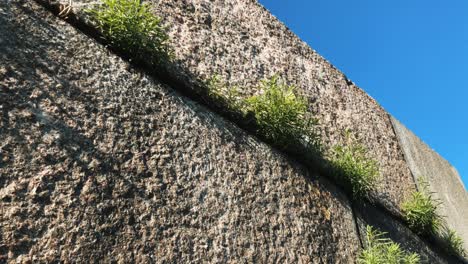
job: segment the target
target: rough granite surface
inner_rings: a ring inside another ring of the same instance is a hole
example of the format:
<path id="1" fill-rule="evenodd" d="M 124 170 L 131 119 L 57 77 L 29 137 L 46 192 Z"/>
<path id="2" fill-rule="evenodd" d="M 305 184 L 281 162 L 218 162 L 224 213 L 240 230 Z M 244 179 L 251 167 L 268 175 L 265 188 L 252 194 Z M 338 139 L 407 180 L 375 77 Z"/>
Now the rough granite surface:
<path id="1" fill-rule="evenodd" d="M 465 242 L 465 247 L 468 252 L 468 194 L 456 169 L 397 120 L 392 117 L 395 129 L 404 151 L 406 159 L 415 177 L 421 177 L 429 183 L 429 187 L 435 198 L 442 202 L 438 209 L 440 215 L 445 216 L 445 220 L 448 226 L 456 231 L 462 237 Z"/>
<path id="2" fill-rule="evenodd" d="M 219 0 L 215 1 L 197 0 L 188 1 L 150 0 L 154 5 L 155 12 L 167 22 L 177 57 L 181 59 L 181 64 L 196 76 L 208 77 L 214 74 L 219 74 L 232 83 L 246 88 L 246 94 L 256 93 L 255 87 L 259 80 L 278 73 L 289 83 L 297 85 L 301 92 L 310 101 L 310 110 L 320 119 L 324 143 L 330 146 L 341 142 L 344 130 L 351 129 L 369 149 L 371 156 L 378 160 L 382 177 L 381 183 L 375 195 L 391 210 L 395 210 L 405 195 L 414 188 L 414 183 L 399 146 L 388 115 L 377 102 L 353 84 L 340 72 L 302 41 L 266 10 L 254 0 Z"/>
<path id="3" fill-rule="evenodd" d="M 0 262 L 14 263 L 87 262 L 121 263 L 250 262 L 273 263 L 352 263 L 360 246 L 349 202 L 334 186 L 256 139 L 169 88 L 134 70 L 126 63 L 92 40 L 30 1 L 0 1 Z"/>
<path id="4" fill-rule="evenodd" d="M 244 95 L 256 94 L 258 81 L 279 73 L 285 81 L 298 87 L 300 92 L 308 99 L 311 111 L 320 119 L 323 142 L 329 147 L 343 142 L 343 132 L 347 129 L 351 129 L 368 149 L 370 153 L 380 164 L 381 182 L 373 195 L 382 204 L 395 213 L 399 212 L 399 205 L 408 194 L 415 189 L 415 184 L 404 158 L 389 117 L 385 110 L 372 98 L 350 81 L 339 71 L 302 41 L 255 0 L 185 0 L 181 1 L 165 0 L 149 0 L 144 2 L 151 4 L 155 13 L 161 17 L 167 26 L 178 61 L 178 67 L 172 73 L 177 77 L 207 79 L 216 74 L 228 82 L 242 87 Z M 83 0 L 74 0 L 74 10 L 78 13 L 85 7 L 90 7 L 97 1 Z"/>

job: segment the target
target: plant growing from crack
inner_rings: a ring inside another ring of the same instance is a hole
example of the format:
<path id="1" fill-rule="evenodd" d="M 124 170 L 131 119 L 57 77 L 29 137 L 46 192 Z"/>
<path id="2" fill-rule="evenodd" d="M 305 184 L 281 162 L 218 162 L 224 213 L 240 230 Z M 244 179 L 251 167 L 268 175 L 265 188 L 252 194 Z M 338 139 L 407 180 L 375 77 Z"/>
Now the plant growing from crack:
<path id="1" fill-rule="evenodd" d="M 420 177 L 418 180 L 420 188 L 420 190 L 413 192 L 410 197 L 402 203 L 401 208 L 405 219 L 411 229 L 418 234 L 437 234 L 441 229 L 443 222 L 443 217 L 438 214 L 437 210 L 441 203 L 441 201 L 434 198 L 433 193 L 429 191 L 429 186 L 427 182 Z"/>
<path id="2" fill-rule="evenodd" d="M 378 230 L 368 225 L 366 228 L 366 249 L 362 251 L 358 258 L 357 263 L 362 264 L 416 264 L 420 263 L 420 258 L 418 254 L 414 253 L 409 253 L 403 250 L 398 243 L 393 242 L 391 239 L 385 237 L 385 233 Z"/>
<path id="3" fill-rule="evenodd" d="M 438 208 L 443 203 L 439 200 L 432 197 L 434 193 L 429 191 L 429 183 L 419 176 L 418 181 L 420 190 L 413 192 L 410 197 L 402 203 L 401 208 L 405 219 L 411 229 L 416 233 L 420 235 L 433 235 L 439 238 L 444 244 L 446 250 L 449 254 L 463 256 L 467 256 L 464 246 L 463 239 L 453 230 L 448 227 L 443 217 L 438 212 Z"/>
<path id="4" fill-rule="evenodd" d="M 208 96 L 210 97 L 221 106 L 226 107 L 231 111 L 241 112 L 245 111 L 245 101 L 241 96 L 239 87 L 237 86 L 227 84 L 219 75 L 214 75 L 206 81 L 206 85 L 208 89 Z"/>
<path id="5" fill-rule="evenodd" d="M 239 87 L 235 86 L 230 86 L 221 81 L 220 77 L 216 75 L 207 81 L 208 93 L 211 98 L 213 98 L 231 111 L 241 113 L 245 116 L 250 115 L 255 119 L 257 127 L 257 133 L 269 142 L 281 149 L 285 149 L 296 144 L 304 144 L 313 151 L 319 152 L 321 148 L 320 140 L 316 127 L 319 121 L 312 117 L 308 112 L 306 100 L 296 93 L 296 86 L 288 85 L 276 74 L 270 78 L 262 80 L 257 87 L 258 93 L 247 98 L 241 96 Z"/>
<path id="6" fill-rule="evenodd" d="M 86 11 L 91 15 L 92 20 L 112 47 L 126 54 L 136 60 L 143 61 L 151 66 L 159 66 L 162 62 L 169 61 L 172 57 L 172 51 L 169 45 L 169 38 L 166 32 L 166 28 L 162 26 L 161 19 L 151 13 L 148 5 L 143 3 L 139 0 L 102 0 L 102 4 Z"/>
<path id="7" fill-rule="evenodd" d="M 465 257 L 468 257 L 467 253 L 464 247 L 464 242 L 462 238 L 453 230 L 447 227 L 444 227 L 444 229 L 442 232 L 442 238 L 445 243 L 446 243 L 446 247 L 447 251 L 453 255 L 457 255 Z"/>
<path id="8" fill-rule="evenodd" d="M 367 150 L 356 138 L 349 129 L 344 132 L 345 144 L 339 144 L 332 147 L 329 158 L 334 176 L 340 185 L 350 190 L 353 198 L 358 199 L 368 196 L 368 193 L 376 186 L 379 176 L 379 170 L 377 161 L 370 157 Z"/>
<path id="9" fill-rule="evenodd" d="M 280 79 L 277 74 L 272 77 L 261 81 L 258 88 L 259 93 L 245 100 L 246 111 L 254 114 L 258 126 L 259 133 L 269 141 L 281 148 L 286 148 L 290 145 L 305 142 L 315 150 L 320 150 L 320 139 L 316 130 L 318 120 L 309 114 L 306 100 L 301 96 L 296 93 L 296 86 L 288 85 Z"/>

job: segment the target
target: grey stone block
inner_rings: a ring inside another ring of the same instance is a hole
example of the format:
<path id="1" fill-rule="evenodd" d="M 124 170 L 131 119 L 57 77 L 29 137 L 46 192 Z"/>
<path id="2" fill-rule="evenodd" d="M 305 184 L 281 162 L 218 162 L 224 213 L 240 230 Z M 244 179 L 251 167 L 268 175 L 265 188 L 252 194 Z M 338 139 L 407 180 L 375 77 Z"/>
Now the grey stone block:
<path id="1" fill-rule="evenodd" d="M 359 242 L 350 204 L 346 197 L 330 183 L 224 120 L 158 82 L 138 71 L 100 45 L 30 1 L 0 1 L 0 243 L 0 262 L 82 262 L 163 263 L 212 262 L 352 263 L 358 251 Z"/>
<path id="2" fill-rule="evenodd" d="M 462 237 L 465 242 L 465 247 L 468 252 L 468 194 L 456 169 L 437 153 L 427 145 L 396 119 L 392 117 L 392 122 L 399 140 L 404 152 L 406 160 L 415 178 L 421 177 L 429 183 L 430 191 L 434 193 L 434 197 L 442 202 L 439 208 L 439 212 L 445 219 L 449 227 L 453 229 Z"/>

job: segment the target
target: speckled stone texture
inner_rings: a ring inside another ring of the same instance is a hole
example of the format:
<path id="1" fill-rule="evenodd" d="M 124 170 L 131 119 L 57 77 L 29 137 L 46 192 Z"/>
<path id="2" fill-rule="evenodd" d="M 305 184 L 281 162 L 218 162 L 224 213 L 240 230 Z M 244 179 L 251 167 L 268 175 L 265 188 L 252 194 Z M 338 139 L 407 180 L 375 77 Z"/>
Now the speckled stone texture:
<path id="1" fill-rule="evenodd" d="M 378 103 L 350 81 L 339 71 L 303 42 L 265 9 L 254 0 L 148 0 L 155 13 L 162 17 L 168 28 L 179 66 L 172 70 L 173 76 L 189 83 L 186 79 L 208 79 L 216 73 L 229 83 L 242 87 L 244 95 L 249 95 L 257 92 L 256 86 L 259 80 L 269 77 L 276 73 L 280 74 L 288 83 L 297 85 L 300 91 L 309 101 L 311 111 L 320 119 L 323 141 L 329 147 L 343 142 L 343 132 L 347 129 L 354 131 L 380 165 L 381 181 L 373 196 L 382 204 L 395 213 L 399 213 L 399 205 L 408 194 L 415 189 L 415 184 L 398 143 L 388 114 Z M 81 15 L 83 7 L 90 7 L 97 1 L 83 0 L 74 0 L 74 10 Z"/>
<path id="2" fill-rule="evenodd" d="M 280 22 L 254 0 L 219 0 L 213 1 L 201 0 L 183 1 L 161 0 L 151 0 L 156 14 L 160 15 L 167 23 L 177 57 L 181 59 L 181 64 L 196 76 L 208 77 L 214 74 L 220 74 L 229 82 L 246 88 L 246 94 L 256 93 L 255 86 L 260 79 L 268 77 L 276 73 L 280 74 L 288 83 L 295 84 L 309 101 L 311 110 L 319 118 L 323 132 L 323 139 L 328 147 L 342 141 L 342 132 L 347 129 L 354 131 L 370 151 L 371 155 L 379 161 L 382 178 L 381 183 L 375 195 L 381 203 L 391 210 L 397 210 L 402 198 L 415 188 L 409 169 L 405 162 L 388 115 L 377 102 L 353 84 L 340 72 L 291 32 Z"/>
<path id="3" fill-rule="evenodd" d="M 443 202 L 439 207 L 439 214 L 444 216 L 448 226 L 456 231 L 462 237 L 465 242 L 465 247 L 468 252 L 468 194 L 456 169 L 397 120 L 392 117 L 395 129 L 404 151 L 406 159 L 415 177 L 421 177 L 429 183 L 429 187 L 435 198 Z"/>
<path id="4" fill-rule="evenodd" d="M 134 70 L 126 63 L 64 22 L 57 19 L 31 1 L 0 1 L 0 262 L 17 263 L 85 262 L 124 263 L 184 263 L 188 262 L 233 263 L 253 262 L 266 263 L 353 263 L 360 245 L 349 202 L 333 185 L 316 175 L 311 175 L 301 166 L 193 102 L 179 95 L 170 88 Z"/>

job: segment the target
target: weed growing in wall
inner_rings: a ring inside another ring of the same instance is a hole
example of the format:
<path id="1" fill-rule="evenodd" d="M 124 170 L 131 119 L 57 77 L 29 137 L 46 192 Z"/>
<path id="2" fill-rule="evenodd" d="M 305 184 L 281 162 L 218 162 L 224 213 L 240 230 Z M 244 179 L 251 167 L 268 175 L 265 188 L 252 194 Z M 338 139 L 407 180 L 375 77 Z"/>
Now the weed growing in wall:
<path id="1" fill-rule="evenodd" d="M 316 130 L 317 120 L 311 117 L 307 110 L 307 104 L 304 98 L 296 94 L 296 88 L 290 85 L 286 85 L 277 75 L 261 81 L 258 87 L 259 94 L 246 98 L 241 97 L 238 86 L 230 86 L 223 82 L 219 76 L 215 75 L 207 81 L 208 92 L 209 96 L 219 102 L 230 111 L 241 113 L 245 115 L 251 114 L 255 119 L 259 135 L 263 136 L 267 141 L 282 149 L 289 147 L 291 145 L 305 143 L 313 150 L 319 152 L 320 150 L 320 139 Z"/>
<path id="2" fill-rule="evenodd" d="M 330 156 L 330 161 L 334 175 L 341 185 L 347 188 L 351 189 L 352 195 L 355 198 L 361 198 L 368 195 L 369 191 L 373 189 L 377 183 L 379 175 L 378 162 L 370 157 L 366 148 L 361 144 L 357 142 L 357 140 L 350 131 L 345 131 L 345 145 L 337 145 L 332 148 Z"/>
<path id="3" fill-rule="evenodd" d="M 421 178 L 418 179 L 420 190 L 412 193 L 410 198 L 402 203 L 401 209 L 410 228 L 416 233 L 420 235 L 427 235 L 431 234 L 439 237 L 445 245 L 447 252 L 453 255 L 466 256 L 466 252 L 464 248 L 464 243 L 461 237 L 453 230 L 447 227 L 447 225 L 442 216 L 437 213 L 438 208 L 441 204 L 441 201 L 434 199 L 432 194 L 429 190 L 428 183 Z"/>
<path id="4" fill-rule="evenodd" d="M 418 179 L 421 190 L 413 192 L 408 200 L 404 201 L 401 206 L 402 211 L 406 221 L 411 229 L 418 234 L 436 234 L 442 228 L 443 218 L 437 213 L 437 209 L 441 202 L 433 198 L 432 193 L 428 189 L 428 183 L 421 178 Z"/>
<path id="5" fill-rule="evenodd" d="M 385 233 L 377 230 L 370 226 L 367 226 L 366 231 L 366 249 L 362 251 L 358 259 L 357 263 L 362 264 L 415 264 L 420 263 L 420 258 L 418 254 L 414 253 L 409 253 L 401 249 L 400 245 L 385 237 Z"/>
<path id="6" fill-rule="evenodd" d="M 99 29 L 111 46 L 129 55 L 134 59 L 140 60 L 153 66 L 157 65 L 170 59 L 171 50 L 168 43 L 169 39 L 164 27 L 161 24 L 161 19 L 150 12 L 149 7 L 138 0 L 102 0 L 102 4 L 88 11 Z"/>
<path id="7" fill-rule="evenodd" d="M 468 257 L 467 253 L 464 248 L 464 243 L 462 238 L 453 230 L 449 228 L 444 228 L 444 230 L 442 236 L 443 241 L 446 243 L 447 248 L 448 252 L 452 253 L 452 254 L 461 256 Z"/>
<path id="8" fill-rule="evenodd" d="M 239 87 L 229 85 L 223 81 L 219 75 L 215 75 L 209 79 L 206 83 L 208 90 L 208 94 L 215 102 L 219 102 L 219 104 L 225 107 L 228 107 L 228 110 L 232 111 L 241 112 L 245 111 L 245 107 L 244 102 L 240 94 Z"/>
<path id="9" fill-rule="evenodd" d="M 245 100 L 246 110 L 254 114 L 259 129 L 259 133 L 269 141 L 281 148 L 287 148 L 289 145 L 300 142 L 307 142 L 313 149 L 318 151 L 320 148 L 320 140 L 316 128 L 318 120 L 309 116 L 306 100 L 300 96 L 296 94 L 296 87 L 285 83 L 276 75 L 271 78 L 261 81 L 259 87 L 259 94 L 251 97 Z"/>

